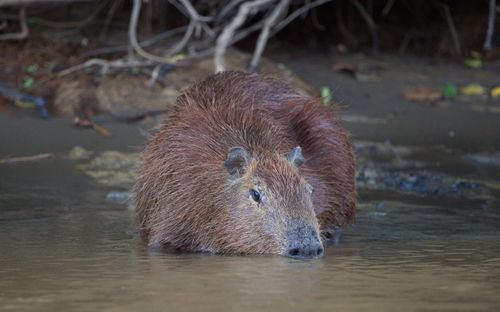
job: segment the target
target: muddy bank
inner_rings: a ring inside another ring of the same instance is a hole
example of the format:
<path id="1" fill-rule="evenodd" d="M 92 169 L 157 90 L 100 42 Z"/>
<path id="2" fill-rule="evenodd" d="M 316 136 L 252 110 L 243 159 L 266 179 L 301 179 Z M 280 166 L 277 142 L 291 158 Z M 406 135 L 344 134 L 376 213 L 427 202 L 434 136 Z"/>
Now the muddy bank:
<path id="1" fill-rule="evenodd" d="M 333 91 L 332 97 L 344 107 L 343 115 L 346 127 L 353 133 L 355 139 L 361 140 L 380 141 L 388 140 L 397 145 L 443 145 L 454 149 L 471 152 L 478 151 L 495 151 L 500 147 L 500 102 L 481 97 L 472 97 L 442 102 L 440 106 L 405 101 L 403 95 L 408 89 L 418 86 L 427 86 L 439 92 L 448 82 L 460 87 L 473 83 L 489 87 L 500 85 L 500 70 L 498 64 L 492 63 L 484 69 L 470 69 L 455 61 L 384 55 L 376 57 L 348 54 L 325 54 L 307 55 L 302 52 L 284 53 L 279 51 L 275 54 L 270 54 L 273 60 L 282 62 L 315 88 L 327 86 Z M 341 63 L 357 66 L 372 67 L 377 69 L 377 79 L 373 81 L 360 81 L 344 73 L 333 70 L 334 65 Z"/>

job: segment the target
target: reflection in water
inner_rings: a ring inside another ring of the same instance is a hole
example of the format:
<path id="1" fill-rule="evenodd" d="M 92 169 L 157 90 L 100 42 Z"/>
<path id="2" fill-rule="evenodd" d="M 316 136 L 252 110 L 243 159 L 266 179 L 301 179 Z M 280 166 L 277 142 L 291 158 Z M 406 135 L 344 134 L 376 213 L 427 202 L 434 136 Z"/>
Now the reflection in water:
<path id="1" fill-rule="evenodd" d="M 403 197 L 381 202 L 369 194 L 365 194 L 356 225 L 345 230 L 339 245 L 327 247 L 324 259 L 315 260 L 296 260 L 275 256 L 219 256 L 203 254 L 181 254 L 150 250 L 138 239 L 129 210 L 105 202 L 106 190 L 102 190 L 68 164 L 45 163 L 48 168 L 26 164 L 15 168 L 1 167 L 0 203 L 0 310 L 45 311 L 194 311 L 296 310 L 343 311 L 425 311 L 434 310 L 457 311 L 498 311 L 500 307 L 500 235 L 498 219 L 483 220 L 481 210 L 474 202 L 461 202 L 449 207 L 449 201 L 436 199 L 423 205 Z M 50 181 L 41 180 L 41 171 L 52 172 Z M 378 198 L 388 197 L 379 193 Z"/>

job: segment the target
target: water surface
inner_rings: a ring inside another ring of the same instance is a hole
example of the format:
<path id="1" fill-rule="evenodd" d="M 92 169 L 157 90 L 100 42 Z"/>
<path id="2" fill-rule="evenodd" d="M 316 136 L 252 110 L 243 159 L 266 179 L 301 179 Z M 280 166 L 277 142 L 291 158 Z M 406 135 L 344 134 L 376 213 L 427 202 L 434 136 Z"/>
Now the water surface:
<path id="1" fill-rule="evenodd" d="M 148 250 L 137 235 L 129 208 L 106 201 L 106 195 L 110 190 L 97 184 L 75 168 L 72 162 L 58 158 L 33 163 L 5 164 L 0 167 L 0 310 L 33 311 L 322 311 L 500 311 L 500 219 L 498 209 L 474 200 L 418 197 L 381 191 L 363 192 L 356 225 L 345 229 L 339 244 L 327 247 L 324 258 L 317 260 L 295 260 L 277 256 L 221 256 L 202 254 L 182 254 Z"/>

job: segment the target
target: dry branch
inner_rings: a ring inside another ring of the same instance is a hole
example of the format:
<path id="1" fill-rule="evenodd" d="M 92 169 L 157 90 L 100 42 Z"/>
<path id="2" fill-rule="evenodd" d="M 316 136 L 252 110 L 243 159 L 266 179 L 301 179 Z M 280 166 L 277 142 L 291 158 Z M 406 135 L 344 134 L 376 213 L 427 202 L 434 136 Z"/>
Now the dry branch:
<path id="1" fill-rule="evenodd" d="M 54 153 L 41 153 L 43 154 L 39 154 L 31 156 L 25 156 L 8 158 L 0 159 L 0 164 L 9 163 L 21 162 L 32 161 L 43 159 L 51 158 L 54 157 Z"/>
<path id="2" fill-rule="evenodd" d="M 491 43 L 493 35 L 495 21 L 496 9 L 496 0 L 490 0 L 489 3 L 489 9 L 488 24 L 486 36 L 483 47 L 483 51 L 487 53 L 491 51 L 492 47 L 492 43 Z"/>
<path id="3" fill-rule="evenodd" d="M 224 28 L 223 32 L 219 36 L 216 42 L 214 62 L 215 62 L 215 72 L 225 71 L 225 63 L 223 58 L 226 50 L 229 45 L 231 40 L 234 35 L 235 31 L 246 21 L 247 16 L 256 10 L 265 5 L 274 1 L 275 0 L 255 0 L 253 1 L 244 3 L 240 6 L 237 14 L 228 25 Z"/>
<path id="4" fill-rule="evenodd" d="M 275 35 L 275 34 L 281 30 L 291 22 L 295 19 L 309 10 L 320 5 L 334 0 L 316 0 L 318 1 L 309 2 L 289 15 L 281 22 L 275 27 L 271 33 L 271 36 Z"/>
<path id="5" fill-rule="evenodd" d="M 248 71 L 255 71 L 265 46 L 268 40 L 271 27 L 275 24 L 277 20 L 286 10 L 289 4 L 290 0 L 281 0 L 279 4 L 275 8 L 265 21 L 257 42 L 256 48 L 248 68 Z"/>
<path id="6" fill-rule="evenodd" d="M 116 12 L 123 2 L 123 0 L 116 0 L 114 1 L 113 1 L 112 5 L 109 11 L 108 12 L 106 19 L 100 33 L 100 38 L 102 39 L 106 37 L 107 36 L 107 32 L 111 23 L 112 20 Z"/>
<path id="7" fill-rule="evenodd" d="M 378 48 L 379 44 L 378 41 L 378 36 L 375 23 L 370 15 L 359 1 L 360 0 L 351 0 L 351 1 L 363 18 L 368 26 L 372 37 L 373 45 L 373 52 L 376 53 L 378 52 Z"/>
<path id="8" fill-rule="evenodd" d="M 182 39 L 165 53 L 165 57 L 156 56 L 144 50 L 138 42 L 137 37 L 137 27 L 141 6 L 141 0 L 133 0 L 133 6 L 129 28 L 129 41 L 134 51 L 146 59 L 160 63 L 171 63 L 175 61 L 171 57 L 181 51 L 187 44 L 191 38 L 196 27 L 202 28 L 200 24 L 211 20 L 211 17 L 200 16 L 188 0 L 180 0 L 190 18 L 190 22 Z"/>
<path id="9" fill-rule="evenodd" d="M 449 6 L 445 4 L 442 4 L 445 13 L 445 17 L 451 34 L 454 45 L 454 47 L 455 55 L 460 56 L 461 54 L 461 47 L 457 32 L 451 14 Z"/>

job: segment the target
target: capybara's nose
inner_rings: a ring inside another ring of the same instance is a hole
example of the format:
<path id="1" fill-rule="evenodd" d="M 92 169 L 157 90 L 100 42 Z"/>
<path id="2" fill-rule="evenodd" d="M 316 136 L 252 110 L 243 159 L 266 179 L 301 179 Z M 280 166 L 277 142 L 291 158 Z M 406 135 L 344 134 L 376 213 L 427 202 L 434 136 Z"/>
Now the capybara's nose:
<path id="1" fill-rule="evenodd" d="M 301 242 L 299 241 L 295 243 L 290 245 L 288 249 L 286 250 L 285 254 L 287 257 L 298 258 L 319 258 L 323 256 L 324 252 L 323 245 L 319 240 L 315 239 L 308 242 Z"/>

